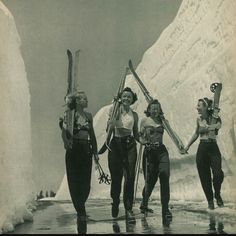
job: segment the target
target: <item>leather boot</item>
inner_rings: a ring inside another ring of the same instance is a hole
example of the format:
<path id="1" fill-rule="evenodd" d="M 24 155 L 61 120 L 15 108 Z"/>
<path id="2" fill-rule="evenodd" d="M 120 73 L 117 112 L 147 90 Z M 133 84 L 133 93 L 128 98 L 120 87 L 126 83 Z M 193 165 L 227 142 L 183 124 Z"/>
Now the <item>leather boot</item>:
<path id="1" fill-rule="evenodd" d="M 224 204 L 222 199 L 220 193 L 216 194 L 215 193 L 215 198 L 218 206 L 220 207 L 224 207 Z"/>
<path id="2" fill-rule="evenodd" d="M 126 219 L 128 223 L 136 223 L 136 221 L 132 210 L 126 210 Z"/>
<path id="3" fill-rule="evenodd" d="M 82 215 L 84 216 L 78 216 L 77 219 L 77 228 L 78 234 L 86 234 L 87 232 L 87 221 L 86 216 Z"/>

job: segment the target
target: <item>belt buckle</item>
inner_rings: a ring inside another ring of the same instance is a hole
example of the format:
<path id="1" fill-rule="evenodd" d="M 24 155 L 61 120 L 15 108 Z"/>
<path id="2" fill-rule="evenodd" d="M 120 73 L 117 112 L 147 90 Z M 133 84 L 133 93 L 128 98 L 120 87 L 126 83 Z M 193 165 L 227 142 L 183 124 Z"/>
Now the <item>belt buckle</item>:
<path id="1" fill-rule="evenodd" d="M 160 148 L 160 142 L 154 142 L 156 143 L 151 143 L 146 145 L 149 150 L 158 148 L 159 146 Z"/>
<path id="2" fill-rule="evenodd" d="M 154 149 L 156 147 L 160 147 L 160 142 L 156 142 L 154 143 L 153 144 Z"/>

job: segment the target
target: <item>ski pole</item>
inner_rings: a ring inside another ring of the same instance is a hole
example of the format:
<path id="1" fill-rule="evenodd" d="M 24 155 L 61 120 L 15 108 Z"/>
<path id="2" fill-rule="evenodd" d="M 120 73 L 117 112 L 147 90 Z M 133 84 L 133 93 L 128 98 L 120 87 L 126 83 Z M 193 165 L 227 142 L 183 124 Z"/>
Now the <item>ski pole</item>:
<path id="1" fill-rule="evenodd" d="M 144 200 L 145 206 L 147 208 L 148 206 L 148 189 L 149 173 L 149 159 L 148 161 L 150 154 L 150 150 L 147 150 L 147 155 L 144 157 L 146 158 L 145 161 L 146 164 L 145 169 L 145 173 L 146 171 L 145 176 L 145 197 L 144 195 L 145 202 Z M 147 209 L 146 208 L 145 212 L 145 218 L 147 215 L 147 211 L 148 213 Z"/>
<path id="2" fill-rule="evenodd" d="M 136 166 L 136 170 L 135 174 L 136 172 L 135 181 L 135 186 L 134 199 L 133 206 L 135 205 L 137 190 L 139 176 L 139 172 L 141 159 L 143 147 L 141 143 L 140 145 L 139 152 Z"/>
<path id="3" fill-rule="evenodd" d="M 111 180 L 111 179 L 107 173 L 106 175 L 102 168 L 98 160 L 98 159 L 95 158 L 96 167 L 99 173 L 99 179 L 98 177 L 99 183 L 99 184 L 104 183 L 108 185 L 110 184 Z"/>

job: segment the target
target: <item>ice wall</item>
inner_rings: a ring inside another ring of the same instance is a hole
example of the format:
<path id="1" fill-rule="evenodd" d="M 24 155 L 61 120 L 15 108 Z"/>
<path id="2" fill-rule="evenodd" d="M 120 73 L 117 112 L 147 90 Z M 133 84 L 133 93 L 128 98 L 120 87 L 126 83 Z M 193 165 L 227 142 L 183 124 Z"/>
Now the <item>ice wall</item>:
<path id="1" fill-rule="evenodd" d="M 209 88 L 212 82 L 219 82 L 223 83 L 223 87 L 220 104 L 221 110 L 221 117 L 223 121 L 223 126 L 219 134 L 218 141 L 223 157 L 223 165 L 225 173 L 225 181 L 222 192 L 225 199 L 235 201 L 235 191 L 234 176 L 236 152 L 235 151 L 235 117 L 236 119 L 235 86 L 236 82 L 235 75 L 236 53 L 235 55 L 236 18 L 236 2 L 232 0 L 209 0 L 205 1 L 185 0 L 182 4 L 174 21 L 164 31 L 158 40 L 144 55 L 141 62 L 137 68 L 137 72 L 152 95 L 160 100 L 161 104 L 166 116 L 174 130 L 179 134 L 185 144 L 186 144 L 194 132 L 197 114 L 196 107 L 198 98 L 207 97 L 213 98 L 213 94 Z M 180 156 L 168 136 L 166 134 L 165 141 L 170 153 L 172 174 L 171 177 L 171 183 L 172 198 L 181 199 L 204 199 L 198 179 L 194 157 L 190 157 L 196 153 L 198 140 L 191 148 L 189 152 L 190 156 L 186 157 Z M 140 100 L 136 107 L 139 114 L 142 114 L 145 107 L 145 102 L 137 87 Z M 132 76 L 130 76 L 128 83 L 130 87 L 135 87 Z"/>
<path id="2" fill-rule="evenodd" d="M 0 87 L 1 99 L 0 108 L 1 112 L 0 119 L 0 192 L 0 232 L 12 231 L 15 225 L 26 220 L 32 220 L 32 215 L 31 210 L 35 207 L 32 205 L 34 186 L 32 180 L 32 163 L 31 134 L 30 103 L 29 85 L 26 76 L 25 68 L 20 49 L 20 40 L 13 17 L 0 0 Z"/>
<path id="3" fill-rule="evenodd" d="M 223 185 L 222 194 L 226 201 L 236 201 L 235 176 L 236 144 L 235 140 L 236 108 L 235 102 L 236 68 L 236 52 L 235 48 L 236 28 L 236 1 L 232 0 L 184 0 L 173 22 L 165 29 L 155 44 L 144 53 L 141 63 L 137 67 L 137 72 L 153 97 L 158 98 L 162 105 L 163 110 L 172 127 L 186 144 L 194 132 L 197 114 L 196 107 L 198 99 L 206 96 L 213 99 L 213 94 L 209 88 L 212 82 L 223 82 L 223 87 L 220 104 L 223 126 L 219 133 L 218 141 L 223 157 L 223 166 L 225 174 L 225 181 Z M 165 132 L 164 141 L 169 151 L 171 162 L 171 199 L 194 200 L 205 200 L 196 170 L 195 155 L 199 140 L 191 148 L 188 156 L 181 156 L 167 134 Z M 105 131 L 108 107 L 103 107 L 96 115 L 94 119 L 95 131 L 100 147 L 105 139 Z M 132 87 L 138 95 L 138 100 L 133 107 L 139 114 L 140 119 L 144 116 L 143 112 L 146 108 L 147 104 L 132 75 L 128 75 L 126 85 Z M 92 187 L 90 197 L 109 198 L 109 186 L 98 184 L 95 171 L 93 172 Z M 101 164 L 107 171 L 107 153 L 100 157 Z M 143 185 L 143 177 L 140 173 L 138 192 L 138 198 Z M 159 183 L 151 197 L 159 198 Z"/>

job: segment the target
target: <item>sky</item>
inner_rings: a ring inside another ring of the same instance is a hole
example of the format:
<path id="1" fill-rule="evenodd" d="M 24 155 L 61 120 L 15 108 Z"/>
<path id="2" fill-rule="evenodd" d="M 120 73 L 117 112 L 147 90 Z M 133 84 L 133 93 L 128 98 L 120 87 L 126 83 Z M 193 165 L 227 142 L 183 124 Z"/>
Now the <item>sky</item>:
<path id="1" fill-rule="evenodd" d="M 181 4 L 182 0 L 2 0 L 14 17 L 16 25 L 22 44 L 21 49 L 30 86 L 31 102 L 33 161 L 36 185 L 38 189 L 52 189 L 56 191 L 59 186 L 65 171 L 64 154 L 65 154 L 58 124 L 58 120 L 64 109 L 63 105 L 67 87 L 67 76 L 68 64 L 66 50 L 70 49 L 73 53 L 77 48 L 81 50 L 79 63 L 78 78 L 79 89 L 87 93 L 89 103 L 88 109 L 94 116 L 101 107 L 110 103 L 116 93 L 119 82 L 124 73 L 125 68 L 128 64 L 128 60 L 132 59 L 134 65 L 138 65 L 145 51 L 155 43 L 162 32 L 174 19 Z"/>

